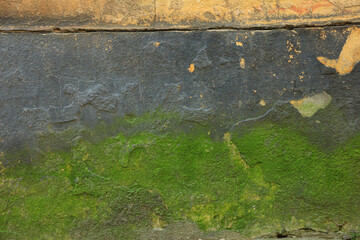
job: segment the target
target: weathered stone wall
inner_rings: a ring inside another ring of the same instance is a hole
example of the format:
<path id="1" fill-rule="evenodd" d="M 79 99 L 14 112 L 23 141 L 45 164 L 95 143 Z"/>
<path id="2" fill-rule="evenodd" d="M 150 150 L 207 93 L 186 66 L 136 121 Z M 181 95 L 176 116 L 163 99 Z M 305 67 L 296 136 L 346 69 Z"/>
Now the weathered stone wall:
<path id="1" fill-rule="evenodd" d="M 16 149 L 26 146 L 33 146 L 36 136 L 43 136 L 59 129 L 88 127 L 93 128 L 103 122 L 111 123 L 112 119 L 129 115 L 140 115 L 157 110 L 179 114 L 182 118 L 204 124 L 211 121 L 221 133 L 235 130 L 240 123 L 259 120 L 267 117 L 281 105 L 287 106 L 289 111 L 299 109 L 299 121 L 303 117 L 309 119 L 319 110 L 331 103 L 340 106 L 344 112 L 345 118 L 335 126 L 330 125 L 321 127 L 325 131 L 335 131 L 338 135 L 337 139 L 325 139 L 325 141 L 341 141 L 355 133 L 358 128 L 358 117 L 360 110 L 357 82 L 359 77 L 359 66 L 354 64 L 359 61 L 359 30 L 355 27 L 331 27 L 329 28 L 301 28 L 290 30 L 248 31 L 218 31 L 119 33 L 53 33 L 49 34 L 29 33 L 3 33 L 0 40 L 2 59 L 1 80 L 1 94 L 4 100 L 0 118 L 2 129 L 1 136 L 3 149 L 11 148 Z M 309 114 L 301 111 L 302 98 L 317 96 L 325 101 L 320 103 L 315 102 Z"/>
<path id="2" fill-rule="evenodd" d="M 360 6 L 358 0 L 270 0 L 266 1 L 258 0 L 165 0 L 127 0 L 123 1 L 113 0 L 24 0 L 0 0 L 0 7 L 1 27 L 5 29 L 16 29 L 27 28 L 31 29 L 66 28 L 81 28 L 90 29 L 94 28 L 127 29 L 148 29 L 159 28 L 163 29 L 174 28 L 180 29 L 184 28 L 213 27 L 276 27 L 288 25 L 309 25 L 329 23 L 337 23 L 346 21 L 359 22 Z"/>
<path id="3" fill-rule="evenodd" d="M 300 237 L 357 238 L 360 233 L 360 154 L 360 87 L 360 3 L 356 0 L 269 1 L 175 0 L 107 1 L 77 0 L 38 1 L 28 0 L 0 0 L 0 239 L 240 239 L 252 237 Z"/>

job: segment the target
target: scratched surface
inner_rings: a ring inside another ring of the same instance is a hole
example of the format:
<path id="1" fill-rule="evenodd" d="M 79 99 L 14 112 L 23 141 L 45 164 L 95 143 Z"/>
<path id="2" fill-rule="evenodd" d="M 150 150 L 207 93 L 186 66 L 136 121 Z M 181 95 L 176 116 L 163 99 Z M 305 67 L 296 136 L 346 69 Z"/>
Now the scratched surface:
<path id="1" fill-rule="evenodd" d="M 86 127 L 93 128 L 102 122 L 129 115 L 141 115 L 158 110 L 181 115 L 182 118 L 202 124 L 211 123 L 223 132 L 241 131 L 241 124 L 269 117 L 279 121 L 291 115 L 299 121 L 316 122 L 321 112 L 326 112 L 330 103 L 342 110 L 341 120 L 334 126 L 327 122 L 320 131 L 325 137 L 327 131 L 338 132 L 338 141 L 343 140 L 357 132 L 359 126 L 360 100 L 359 90 L 360 66 L 355 62 L 359 60 L 350 54 L 347 61 L 352 61 L 353 67 L 349 73 L 340 75 L 335 68 L 329 67 L 318 60 L 319 57 L 337 60 L 341 54 L 346 55 L 348 40 L 358 33 L 356 28 L 334 27 L 329 28 L 259 31 L 212 31 L 133 33 L 83 33 L 55 34 L 4 33 L 0 35 L 0 92 L 2 100 L 0 104 L 1 150 L 16 149 L 24 145 L 34 144 L 38 136 L 75 127 Z M 321 102 L 319 107 L 303 109 L 303 103 Z M 331 118 L 331 111 L 327 116 Z"/>

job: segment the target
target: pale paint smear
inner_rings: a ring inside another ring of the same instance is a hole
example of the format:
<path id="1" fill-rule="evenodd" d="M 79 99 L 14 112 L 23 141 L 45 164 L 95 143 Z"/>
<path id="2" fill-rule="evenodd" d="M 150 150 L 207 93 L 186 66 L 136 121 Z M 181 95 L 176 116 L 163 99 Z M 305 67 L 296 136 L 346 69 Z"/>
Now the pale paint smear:
<path id="1" fill-rule="evenodd" d="M 317 59 L 323 64 L 328 67 L 336 69 L 336 70 L 340 75 L 344 75 L 349 74 L 353 70 L 355 66 L 360 60 L 360 29 L 358 28 L 353 28 L 342 50 L 338 59 L 329 59 L 325 57 L 318 57 Z"/>
<path id="2" fill-rule="evenodd" d="M 332 97 L 324 91 L 323 93 L 316 94 L 312 96 L 303 98 L 304 99 L 290 101 L 294 108 L 296 108 L 303 117 L 311 117 L 317 112 L 321 109 L 325 109 L 330 103 L 332 101 Z"/>

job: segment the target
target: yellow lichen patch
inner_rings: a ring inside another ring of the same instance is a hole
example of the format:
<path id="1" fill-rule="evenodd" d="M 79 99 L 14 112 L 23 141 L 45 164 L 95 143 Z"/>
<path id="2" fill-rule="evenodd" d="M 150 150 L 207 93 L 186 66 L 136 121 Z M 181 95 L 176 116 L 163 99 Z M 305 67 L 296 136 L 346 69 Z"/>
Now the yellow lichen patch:
<path id="1" fill-rule="evenodd" d="M 332 101 L 332 97 L 324 91 L 323 93 L 316 94 L 310 97 L 306 97 L 303 99 L 290 101 L 294 108 L 296 108 L 303 117 L 311 117 L 317 112 L 321 109 L 323 109 L 327 107 L 330 103 Z"/>
<path id="2" fill-rule="evenodd" d="M 246 59 L 242 58 L 240 60 L 240 67 L 243 69 L 245 69 L 245 60 Z"/>
<path id="3" fill-rule="evenodd" d="M 225 142 L 230 142 L 231 140 L 231 133 L 228 132 L 224 134 L 223 139 Z"/>
<path id="4" fill-rule="evenodd" d="M 192 65 L 191 63 L 188 69 L 189 72 L 193 73 L 195 70 L 195 66 L 192 62 Z"/>
<path id="5" fill-rule="evenodd" d="M 236 46 L 240 46 L 243 47 L 243 43 L 241 42 L 236 42 Z"/>
<path id="6" fill-rule="evenodd" d="M 266 102 L 263 100 L 262 100 L 258 103 L 262 106 L 266 106 Z"/>
<path id="7" fill-rule="evenodd" d="M 193 221 L 199 223 L 204 226 L 206 226 L 206 230 L 217 230 L 220 224 L 226 217 L 231 210 L 231 214 L 235 216 L 243 216 L 246 213 L 243 207 L 239 206 L 238 202 L 225 202 L 221 203 L 213 204 L 214 203 L 199 204 L 194 206 L 187 212 L 187 216 Z M 236 221 L 236 217 L 233 219 L 227 219 L 228 225 L 226 226 L 230 227 L 233 225 L 233 221 Z"/>
<path id="8" fill-rule="evenodd" d="M 201 225 L 207 230 L 217 230 L 221 225 L 227 228 L 232 228 L 240 219 L 254 214 L 259 216 L 274 205 L 271 204 L 274 201 L 276 192 L 278 191 L 278 187 L 274 184 L 265 182 L 263 171 L 260 166 L 255 166 L 244 173 L 248 176 L 246 186 L 242 186 L 240 194 L 234 199 L 229 198 L 225 200 L 218 200 L 220 197 L 209 194 L 204 194 L 202 203 L 195 204 L 186 212 L 186 216 L 193 221 Z M 225 138 L 229 138 L 230 134 L 226 134 Z M 245 207 L 247 205 L 250 207 Z"/>
<path id="9" fill-rule="evenodd" d="M 157 47 L 161 44 L 159 42 L 155 42 L 152 44 L 156 47 Z"/>
<path id="10" fill-rule="evenodd" d="M 231 155 L 233 158 L 234 159 L 241 163 L 242 167 L 243 165 L 244 169 L 247 169 L 249 167 L 247 163 L 243 160 L 237 147 L 231 140 L 231 133 L 227 132 L 229 133 L 225 133 L 223 137 L 224 142 L 226 143 L 230 150 L 231 154 Z"/>
<path id="11" fill-rule="evenodd" d="M 253 207 L 247 210 L 250 212 L 258 212 L 263 210 L 257 209 L 258 203 L 264 204 L 268 208 L 272 206 L 271 203 L 274 199 L 278 188 L 275 183 L 268 183 L 264 178 L 264 174 L 262 168 L 259 166 L 251 167 L 247 173 L 250 177 L 248 181 L 249 184 L 245 186 L 242 193 L 240 197 L 240 202 L 250 202 L 254 203 Z"/>
<path id="12" fill-rule="evenodd" d="M 360 28 L 353 28 L 342 50 L 338 59 L 337 60 L 331 59 L 329 59 L 325 57 L 318 57 L 317 59 L 323 64 L 327 67 L 334 68 L 340 75 L 344 75 L 349 74 L 353 70 L 355 66 L 360 60 Z"/>

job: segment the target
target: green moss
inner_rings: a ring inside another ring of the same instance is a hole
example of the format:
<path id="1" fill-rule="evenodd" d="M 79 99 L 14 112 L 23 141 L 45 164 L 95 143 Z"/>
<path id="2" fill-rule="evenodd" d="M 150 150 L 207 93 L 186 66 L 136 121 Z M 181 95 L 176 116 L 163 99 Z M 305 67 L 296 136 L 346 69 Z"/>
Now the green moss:
<path id="1" fill-rule="evenodd" d="M 360 238 L 360 233 L 358 232 L 352 232 L 351 235 L 351 240 L 359 240 Z"/>
<path id="2" fill-rule="evenodd" d="M 360 157 L 359 153 L 360 145 L 360 140 L 359 136 L 349 140 L 345 145 L 333 151 L 325 153 L 319 150 L 316 146 L 309 143 L 307 138 L 296 132 L 291 128 L 280 128 L 275 125 L 264 125 L 255 129 L 249 134 L 241 138 L 237 138 L 235 141 L 238 147 L 242 152 L 244 160 L 248 162 L 250 166 L 261 165 L 264 175 L 265 181 L 275 183 L 281 191 L 276 194 L 275 201 L 275 208 L 281 218 L 285 220 L 294 217 L 305 220 L 321 227 L 327 222 L 340 224 L 351 221 L 355 222 L 358 221 L 358 216 L 354 212 L 360 212 L 360 205 L 358 201 L 360 198 L 360 178 L 358 172 L 360 168 Z"/>
<path id="3" fill-rule="evenodd" d="M 359 222 L 360 200 L 360 135 L 350 140 L 332 152 L 325 152 L 309 142 L 307 137 L 290 127 L 263 123 L 253 127 L 243 136 L 225 136 L 224 141 L 215 141 L 204 131 L 168 133 L 142 131 L 137 133 L 109 137 L 104 140 L 95 142 L 80 140 L 70 152 L 52 152 L 30 164 L 20 164 L 6 169 L 2 167 L 0 181 L 0 239 L 117 239 L 120 235 L 124 239 L 136 239 L 138 229 L 150 227 L 160 228 L 168 223 L 178 220 L 190 220 L 195 222 L 204 230 L 228 229 L 252 236 L 283 229 L 300 228 L 309 225 L 324 229 L 331 225 L 347 223 L 355 225 Z M 135 122 L 134 117 L 125 121 Z"/>

